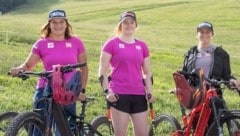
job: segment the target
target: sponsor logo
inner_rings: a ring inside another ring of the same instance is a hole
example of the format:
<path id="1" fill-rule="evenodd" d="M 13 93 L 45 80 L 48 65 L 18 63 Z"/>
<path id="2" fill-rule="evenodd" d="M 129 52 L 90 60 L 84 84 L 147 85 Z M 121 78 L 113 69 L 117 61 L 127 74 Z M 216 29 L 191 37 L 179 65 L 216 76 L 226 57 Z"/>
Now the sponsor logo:
<path id="1" fill-rule="evenodd" d="M 54 48 L 54 43 L 48 43 L 47 46 L 49 48 Z"/>

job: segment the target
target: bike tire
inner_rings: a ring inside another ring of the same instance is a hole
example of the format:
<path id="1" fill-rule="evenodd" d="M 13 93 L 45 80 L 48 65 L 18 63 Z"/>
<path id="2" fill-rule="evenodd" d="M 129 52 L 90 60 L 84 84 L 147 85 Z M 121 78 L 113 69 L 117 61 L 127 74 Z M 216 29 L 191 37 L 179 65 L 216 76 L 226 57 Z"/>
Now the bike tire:
<path id="1" fill-rule="evenodd" d="M 45 128 L 45 123 L 44 121 L 38 113 L 34 112 L 22 112 L 24 113 L 19 113 L 11 122 L 8 127 L 6 132 L 6 136 L 13 136 L 28 135 L 32 135 L 32 129 L 29 128 L 33 128 L 33 125 L 36 128 L 38 128 L 39 132 L 42 133 L 43 136 Z M 28 128 L 30 129 L 25 129 Z"/>
<path id="2" fill-rule="evenodd" d="M 149 136 L 167 136 L 172 135 L 175 131 L 180 130 L 181 130 L 181 126 L 178 121 L 174 116 L 167 114 L 162 114 L 158 116 L 154 119 L 154 120 L 152 124 L 150 125 L 148 133 L 149 133 Z"/>
<path id="3" fill-rule="evenodd" d="M 5 135 L 7 128 L 10 123 L 12 119 L 18 115 L 18 112 L 5 112 L 1 114 L 0 117 L 0 135 Z"/>
<path id="4" fill-rule="evenodd" d="M 93 130 L 94 131 L 90 131 L 88 136 L 113 136 L 113 127 L 111 121 L 108 120 L 107 116 L 101 115 L 99 115 L 99 116 L 92 120 L 91 123 Z"/>
<path id="5" fill-rule="evenodd" d="M 240 136 L 240 111 L 230 111 L 228 112 L 224 112 L 221 116 L 220 121 L 220 125 L 222 128 L 223 136 Z M 219 135 L 218 132 L 219 128 L 218 130 L 217 123 L 215 122 L 213 122 L 210 126 L 207 132 L 207 136 Z"/>

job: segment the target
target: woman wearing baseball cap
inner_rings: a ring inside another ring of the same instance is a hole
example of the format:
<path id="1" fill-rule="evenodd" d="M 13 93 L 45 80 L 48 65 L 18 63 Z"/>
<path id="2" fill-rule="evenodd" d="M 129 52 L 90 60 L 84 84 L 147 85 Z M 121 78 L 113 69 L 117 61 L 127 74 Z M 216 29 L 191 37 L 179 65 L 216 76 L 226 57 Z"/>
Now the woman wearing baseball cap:
<path id="1" fill-rule="evenodd" d="M 211 39 L 213 38 L 214 34 L 213 25 L 209 22 L 201 22 L 197 27 L 197 33 L 198 45 L 196 45 L 190 48 L 190 49 L 185 55 L 184 63 L 183 68 L 184 71 L 190 72 L 195 69 L 202 68 L 204 71 L 205 77 L 207 77 L 211 79 L 214 79 L 230 81 L 234 82 L 237 87 L 240 87 L 240 83 L 231 75 L 230 60 L 229 55 L 221 46 L 217 46 L 211 43 Z M 221 96 L 222 95 L 221 91 L 219 95 Z"/>
<path id="2" fill-rule="evenodd" d="M 83 62 L 87 62 L 86 53 L 84 45 L 82 41 L 77 37 L 72 35 L 72 28 L 67 19 L 65 10 L 56 9 L 58 10 L 53 10 L 49 12 L 48 19 L 46 23 L 42 26 L 41 33 L 41 38 L 35 42 L 29 55 L 24 63 L 17 67 L 13 67 L 10 71 L 13 76 L 18 74 L 20 70 L 28 71 L 32 70 L 36 66 L 38 62 L 42 62 L 44 70 L 48 71 L 52 69 L 52 66 L 58 64 L 63 65 L 74 64 Z M 47 81 L 41 77 L 37 82 L 34 98 L 35 102 L 43 96 L 43 91 L 46 86 Z M 86 87 L 88 75 L 88 70 L 87 66 L 81 68 L 81 80 L 78 86 L 83 89 Z M 76 103 L 69 105 L 63 107 L 69 110 L 73 113 L 77 112 L 76 111 Z M 66 80 L 70 79 L 74 74 L 70 72 L 63 76 Z M 85 100 L 85 95 L 80 92 L 79 100 Z M 41 135 L 36 129 L 33 136 Z M 34 107 L 37 108 L 44 108 L 44 106 L 38 105 L 41 107 Z M 55 135 L 59 135 L 57 130 Z"/>
<path id="3" fill-rule="evenodd" d="M 123 136 L 127 135 L 127 130 L 129 121 L 129 117 L 133 124 L 135 136 L 147 136 L 147 127 L 148 129 L 147 120 L 147 102 L 153 102 L 154 98 L 152 94 L 152 86 L 151 79 L 152 75 L 150 67 L 150 57 L 149 50 L 145 42 L 135 38 L 134 35 L 137 27 L 137 23 L 136 14 L 131 11 L 127 11 L 120 14 L 120 19 L 116 27 L 115 32 L 115 36 L 105 42 L 103 46 L 100 58 L 100 62 L 99 73 L 100 81 L 105 93 L 107 101 L 110 103 L 111 109 L 111 113 L 115 136 Z M 110 69 L 110 80 L 109 80 L 107 71 Z M 143 77 L 145 77 L 145 84 L 144 86 Z"/>

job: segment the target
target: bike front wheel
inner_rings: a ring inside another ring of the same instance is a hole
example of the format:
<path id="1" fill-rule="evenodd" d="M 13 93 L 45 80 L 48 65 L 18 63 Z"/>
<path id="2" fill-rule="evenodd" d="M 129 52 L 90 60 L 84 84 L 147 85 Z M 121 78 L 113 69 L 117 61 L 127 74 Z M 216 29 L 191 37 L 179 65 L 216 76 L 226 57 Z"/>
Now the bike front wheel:
<path id="1" fill-rule="evenodd" d="M 15 116 L 17 116 L 18 113 L 16 112 L 4 112 L 6 113 L 2 113 L 0 116 L 0 135 L 5 135 L 7 128 L 11 121 Z"/>
<path id="2" fill-rule="evenodd" d="M 39 134 L 44 135 L 45 126 L 45 122 L 44 122 L 39 114 L 34 112 L 26 112 L 22 113 L 19 113 L 11 122 L 8 127 L 6 132 L 6 136 L 23 136 L 32 135 L 33 133 L 33 129 L 37 129 Z M 26 129 L 27 128 L 29 129 Z"/>
<path id="3" fill-rule="evenodd" d="M 113 127 L 111 121 L 108 120 L 107 116 L 101 115 L 92 120 L 91 124 L 93 129 L 94 130 L 89 132 L 89 136 L 113 136 Z"/>
<path id="4" fill-rule="evenodd" d="M 151 125 L 149 129 L 149 136 L 169 136 L 171 135 L 176 131 L 181 129 L 181 126 L 178 121 L 174 116 L 166 114 L 162 114 L 158 116 L 157 116 Z"/>
<path id="5" fill-rule="evenodd" d="M 221 115 L 219 123 L 220 126 L 217 125 L 216 121 L 214 121 L 210 127 L 207 132 L 207 136 L 219 135 L 226 136 L 240 136 L 240 111 L 228 111 L 230 112 L 225 112 Z"/>

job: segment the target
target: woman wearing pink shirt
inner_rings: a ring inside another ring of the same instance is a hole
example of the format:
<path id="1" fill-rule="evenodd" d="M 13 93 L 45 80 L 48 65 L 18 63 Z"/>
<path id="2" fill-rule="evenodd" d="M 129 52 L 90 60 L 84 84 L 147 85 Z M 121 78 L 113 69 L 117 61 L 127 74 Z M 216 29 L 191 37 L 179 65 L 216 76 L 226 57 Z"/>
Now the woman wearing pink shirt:
<path id="1" fill-rule="evenodd" d="M 72 34 L 72 28 L 67 19 L 65 11 L 57 9 L 58 10 L 52 10 L 49 14 L 47 22 L 42 26 L 41 33 L 41 38 L 37 40 L 33 46 L 31 51 L 29 55 L 24 63 L 17 67 L 13 67 L 10 71 L 13 76 L 18 74 L 20 70 L 29 71 L 33 69 L 39 63 L 37 62 L 42 62 L 44 70 L 51 70 L 53 65 L 59 64 L 62 65 L 72 64 L 84 62 L 88 62 L 87 61 L 84 44 L 80 39 Z M 46 86 L 47 81 L 42 78 L 38 80 L 34 97 L 34 101 L 40 99 L 43 95 L 43 91 Z M 79 83 L 83 89 L 86 87 L 88 75 L 88 70 L 87 66 L 81 68 L 81 83 Z M 76 112 L 76 103 L 63 107 L 74 113 Z M 70 79 L 73 74 L 68 72 L 65 77 L 67 80 Z M 85 95 L 80 92 L 79 100 L 85 100 Z M 35 132 L 35 135 L 41 135 L 37 133 L 39 132 Z M 43 105 L 37 108 L 44 108 Z"/>
<path id="2" fill-rule="evenodd" d="M 99 76 L 100 77 L 102 86 L 106 95 L 106 98 L 110 104 L 111 108 L 111 114 L 113 123 L 114 131 L 114 136 L 126 136 L 128 127 L 129 119 L 130 118 L 133 124 L 134 132 L 136 136 L 147 136 L 147 102 L 153 102 L 154 98 L 152 95 L 152 85 L 151 80 L 152 74 L 150 68 L 150 59 L 149 50 L 145 42 L 134 38 L 134 34 L 137 27 L 137 22 L 135 13 L 131 11 L 126 11 L 121 14 L 119 23 L 116 28 L 116 36 L 108 40 L 104 45 L 102 50 L 100 59 Z M 110 69 L 110 81 L 107 74 L 109 67 Z M 144 86 L 143 79 L 144 78 L 145 84 Z"/>

